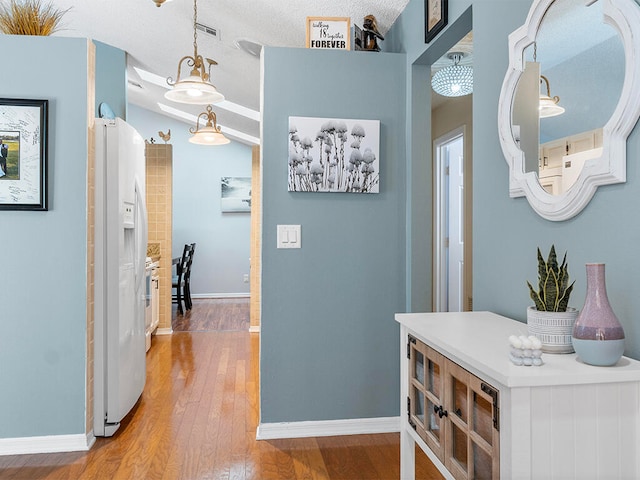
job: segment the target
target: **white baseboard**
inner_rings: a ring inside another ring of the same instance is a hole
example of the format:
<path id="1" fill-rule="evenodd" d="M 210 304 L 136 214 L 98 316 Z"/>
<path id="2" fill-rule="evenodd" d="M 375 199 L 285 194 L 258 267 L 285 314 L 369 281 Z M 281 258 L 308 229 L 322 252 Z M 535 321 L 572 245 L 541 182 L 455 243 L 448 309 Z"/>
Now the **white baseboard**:
<path id="1" fill-rule="evenodd" d="M 0 456 L 9 455 L 29 454 L 54 453 L 80 451 L 85 451 L 89 450 L 95 441 L 95 437 L 91 434 L 64 435 L 8 438 L 0 439 Z"/>
<path id="2" fill-rule="evenodd" d="M 174 332 L 173 331 L 171 327 L 167 328 L 166 327 L 164 328 L 157 328 L 155 332 L 154 331 L 154 335 L 170 335 Z"/>
<path id="3" fill-rule="evenodd" d="M 257 440 L 331 436 L 388 433 L 400 432 L 400 417 L 379 417 L 372 418 L 340 420 L 318 421 L 287 422 L 279 423 L 262 423 L 258 425 L 256 437 Z"/>
<path id="4" fill-rule="evenodd" d="M 250 293 L 202 293 L 200 294 L 192 294 L 191 297 L 197 299 L 207 299 L 211 298 L 215 299 L 226 298 L 250 298 Z"/>
<path id="5" fill-rule="evenodd" d="M 258 325 L 256 326 L 250 326 L 249 331 L 251 333 L 260 333 L 260 326 Z"/>

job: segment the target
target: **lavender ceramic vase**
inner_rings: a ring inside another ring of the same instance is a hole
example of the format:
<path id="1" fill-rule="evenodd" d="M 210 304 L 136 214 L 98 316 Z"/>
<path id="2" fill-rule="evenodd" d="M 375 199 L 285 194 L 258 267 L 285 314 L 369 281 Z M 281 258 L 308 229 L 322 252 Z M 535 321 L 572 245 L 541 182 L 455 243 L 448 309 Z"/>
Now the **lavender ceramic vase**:
<path id="1" fill-rule="evenodd" d="M 624 352 L 624 341 L 625 337 L 623 328 L 613 311 L 607 297 L 605 278 L 605 264 L 593 263 L 595 264 L 586 264 L 587 280 L 587 291 L 584 306 L 577 317 L 572 336 L 572 342 L 577 355 L 587 364 L 599 366 L 610 366 L 616 364 Z"/>

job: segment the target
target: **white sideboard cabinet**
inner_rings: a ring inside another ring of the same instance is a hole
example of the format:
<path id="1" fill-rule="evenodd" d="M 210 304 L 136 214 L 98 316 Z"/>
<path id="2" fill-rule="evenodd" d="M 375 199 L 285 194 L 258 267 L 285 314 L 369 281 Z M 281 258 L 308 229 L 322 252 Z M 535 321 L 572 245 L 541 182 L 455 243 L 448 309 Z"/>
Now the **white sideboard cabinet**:
<path id="1" fill-rule="evenodd" d="M 575 354 L 543 354 L 543 366 L 516 366 L 508 360 L 510 335 L 527 335 L 526 324 L 489 312 L 465 312 L 461 313 L 428 313 L 396 314 L 395 318 L 401 327 L 401 480 L 415 479 L 415 444 L 419 446 L 447 479 L 568 480 L 620 480 L 640 478 L 640 362 L 624 357 L 613 367 L 597 367 L 584 364 Z"/>

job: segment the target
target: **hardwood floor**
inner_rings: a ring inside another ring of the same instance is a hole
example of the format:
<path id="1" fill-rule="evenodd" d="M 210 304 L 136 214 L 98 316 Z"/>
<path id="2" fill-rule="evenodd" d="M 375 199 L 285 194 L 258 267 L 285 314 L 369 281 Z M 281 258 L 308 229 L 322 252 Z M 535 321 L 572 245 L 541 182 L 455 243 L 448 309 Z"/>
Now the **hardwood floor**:
<path id="1" fill-rule="evenodd" d="M 8 456 L 0 457 L 0 478 L 4 480 L 89 480 L 100 479 L 155 480 L 244 479 L 267 480 L 271 479 L 314 480 L 390 480 L 399 478 L 399 434 L 392 434 L 257 441 L 255 435 L 258 419 L 258 365 L 259 335 L 245 331 L 214 331 L 176 332 L 170 336 L 154 337 L 151 349 L 147 355 L 147 381 L 142 397 L 112 438 L 99 438 L 89 452 Z M 443 478 L 420 451 L 415 478 L 424 479 L 439 479 Z M 195 318 L 200 310 L 195 303 L 190 315 L 193 323 L 201 325 Z"/>
<path id="2" fill-rule="evenodd" d="M 191 310 L 186 310 L 183 316 L 177 313 L 177 305 L 173 305 L 172 314 L 172 328 L 174 332 L 181 331 L 209 331 L 213 330 L 220 331 L 235 330 L 248 331 L 250 322 L 249 313 L 249 298 L 218 298 L 214 299 L 193 299 L 193 306 Z"/>

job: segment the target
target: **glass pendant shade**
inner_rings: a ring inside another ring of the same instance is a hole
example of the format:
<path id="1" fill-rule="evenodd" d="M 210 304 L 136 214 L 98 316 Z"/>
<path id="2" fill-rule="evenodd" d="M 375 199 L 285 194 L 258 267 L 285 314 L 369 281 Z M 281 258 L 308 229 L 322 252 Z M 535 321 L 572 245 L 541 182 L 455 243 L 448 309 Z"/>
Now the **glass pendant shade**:
<path id="1" fill-rule="evenodd" d="M 547 96 L 541 96 L 540 99 L 539 110 L 539 114 L 540 118 L 546 118 L 556 116 L 561 114 L 565 112 L 565 109 L 557 104 L 553 99 Z"/>
<path id="2" fill-rule="evenodd" d="M 202 145 L 222 145 L 230 143 L 230 140 L 224 136 L 221 132 L 216 131 L 212 128 L 204 127 L 199 130 L 195 132 L 193 136 L 189 138 L 189 142 L 192 143 Z"/>
<path id="3" fill-rule="evenodd" d="M 216 114 L 213 111 L 211 105 L 208 105 L 205 112 L 200 113 L 197 120 L 197 124 L 195 128 L 191 128 L 190 132 L 194 135 L 188 139 L 190 143 L 202 145 L 222 145 L 230 143 L 230 140 L 225 137 L 221 132 L 217 124 Z M 199 124 L 201 118 L 206 118 L 206 125 L 201 128 Z"/>
<path id="4" fill-rule="evenodd" d="M 176 102 L 190 104 L 209 104 L 223 101 L 226 98 L 210 82 L 203 81 L 199 75 L 191 75 L 187 78 L 176 82 L 171 90 L 168 90 L 165 94 L 165 98 Z"/>
<path id="5" fill-rule="evenodd" d="M 565 109 L 558 104 L 560 99 L 558 96 L 550 97 L 550 87 L 548 79 L 542 75 L 540 77 L 540 84 L 546 84 L 546 96 L 544 93 L 540 94 L 539 107 L 539 118 L 546 118 L 556 116 L 561 114 L 565 112 Z"/>
<path id="6" fill-rule="evenodd" d="M 454 61 L 453 65 L 443 68 L 434 74 L 431 82 L 433 90 L 440 95 L 448 97 L 455 97 L 467 95 L 473 93 L 473 69 L 468 66 L 457 65 L 464 54 L 458 53 L 453 53 L 448 56 Z"/>

